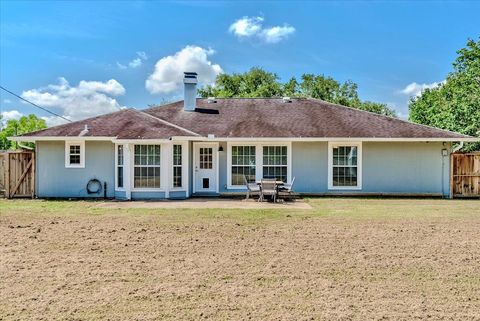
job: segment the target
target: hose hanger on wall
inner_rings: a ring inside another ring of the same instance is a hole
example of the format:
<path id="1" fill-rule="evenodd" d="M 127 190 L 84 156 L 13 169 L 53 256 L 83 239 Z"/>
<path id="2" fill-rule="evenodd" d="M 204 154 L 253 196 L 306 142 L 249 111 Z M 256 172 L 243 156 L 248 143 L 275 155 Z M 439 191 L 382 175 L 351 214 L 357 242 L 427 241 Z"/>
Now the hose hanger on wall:
<path id="1" fill-rule="evenodd" d="M 100 181 L 97 179 L 92 179 L 90 180 L 89 180 L 86 187 L 88 195 L 89 194 L 97 194 L 101 193 L 102 189 L 102 185 Z"/>

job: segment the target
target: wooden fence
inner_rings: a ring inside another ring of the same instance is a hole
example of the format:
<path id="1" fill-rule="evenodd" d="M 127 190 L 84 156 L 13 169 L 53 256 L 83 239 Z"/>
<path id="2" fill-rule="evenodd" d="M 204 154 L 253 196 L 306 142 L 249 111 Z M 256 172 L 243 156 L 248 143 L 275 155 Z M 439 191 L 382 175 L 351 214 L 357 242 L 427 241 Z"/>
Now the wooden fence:
<path id="1" fill-rule="evenodd" d="M 473 153 L 460 153 L 451 155 L 451 189 L 453 197 L 480 197 L 480 152 L 475 152 Z"/>
<path id="2" fill-rule="evenodd" d="M 0 194 L 7 198 L 20 197 L 35 197 L 35 153 L 31 151 L 8 151 L 0 153 Z"/>

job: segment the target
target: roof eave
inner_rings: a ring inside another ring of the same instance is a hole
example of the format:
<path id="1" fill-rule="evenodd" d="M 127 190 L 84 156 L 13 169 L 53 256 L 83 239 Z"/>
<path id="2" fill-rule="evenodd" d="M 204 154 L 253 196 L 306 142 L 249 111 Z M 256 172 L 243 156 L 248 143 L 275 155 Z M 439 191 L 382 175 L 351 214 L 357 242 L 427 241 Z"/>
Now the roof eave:
<path id="1" fill-rule="evenodd" d="M 20 142 L 26 142 L 47 141 L 62 141 L 66 140 L 71 141 L 110 141 L 116 138 L 115 136 L 16 136 L 12 137 L 8 137 L 9 140 Z"/>

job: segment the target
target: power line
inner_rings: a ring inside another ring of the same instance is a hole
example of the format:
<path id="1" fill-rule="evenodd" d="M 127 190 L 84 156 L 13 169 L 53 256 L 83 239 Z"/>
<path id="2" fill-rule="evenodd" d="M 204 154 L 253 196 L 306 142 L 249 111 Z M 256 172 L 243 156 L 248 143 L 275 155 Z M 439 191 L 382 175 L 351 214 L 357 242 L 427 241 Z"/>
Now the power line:
<path id="1" fill-rule="evenodd" d="M 49 110 L 34 103 L 14 93 L 0 85 L 0 89 L 1 89 L 22 100 L 40 109 L 53 115 L 61 118 L 69 122 L 72 122 L 72 120 L 65 118 L 65 117 L 58 114 Z"/>

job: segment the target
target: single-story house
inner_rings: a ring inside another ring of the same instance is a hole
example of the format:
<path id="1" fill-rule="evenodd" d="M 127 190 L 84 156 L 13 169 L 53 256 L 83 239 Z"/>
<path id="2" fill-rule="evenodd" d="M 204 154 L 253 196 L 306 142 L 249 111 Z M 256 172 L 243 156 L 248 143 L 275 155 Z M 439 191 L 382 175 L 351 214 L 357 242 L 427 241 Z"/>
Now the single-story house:
<path id="1" fill-rule="evenodd" d="M 309 98 L 254 98 L 202 99 L 196 98 L 197 73 L 184 73 L 185 100 L 143 110 L 127 109 L 30 133 L 13 138 L 19 141 L 36 142 L 36 193 L 38 197 L 82 198 L 103 196 L 103 192 L 89 193 L 85 185 L 93 178 L 106 185 L 106 196 L 118 199 L 157 199 L 186 198 L 197 195 L 218 195 L 245 192 L 244 175 L 249 182 L 272 177 L 289 183 L 295 177 L 294 190 L 299 193 L 315 195 L 425 195 L 449 197 L 450 157 L 455 142 L 479 141 L 477 138 Z"/>

